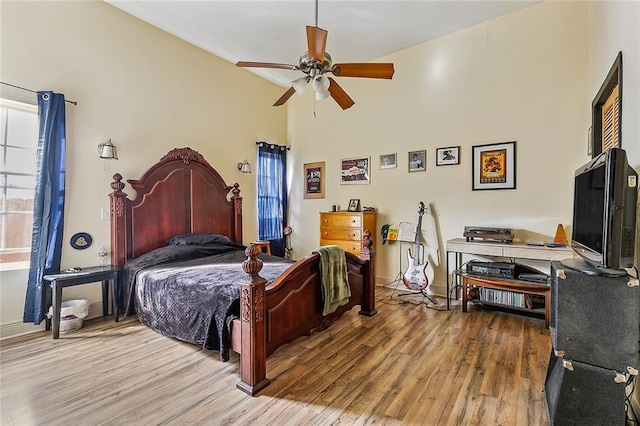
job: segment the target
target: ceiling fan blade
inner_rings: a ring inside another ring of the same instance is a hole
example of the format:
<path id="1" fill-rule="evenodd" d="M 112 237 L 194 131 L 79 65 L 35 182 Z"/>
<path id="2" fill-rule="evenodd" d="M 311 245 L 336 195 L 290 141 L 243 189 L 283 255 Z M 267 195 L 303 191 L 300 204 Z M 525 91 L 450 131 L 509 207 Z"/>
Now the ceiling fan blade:
<path id="1" fill-rule="evenodd" d="M 317 60 L 321 62 L 324 61 L 325 52 L 327 37 L 327 31 L 318 27 L 306 26 L 308 49 L 308 53 L 309 59 L 313 59 Z"/>
<path id="2" fill-rule="evenodd" d="M 278 106 L 282 105 L 295 93 L 296 93 L 294 88 L 290 87 L 273 105 L 274 106 Z"/>
<path id="3" fill-rule="evenodd" d="M 334 64 L 331 71 L 335 76 L 342 77 L 357 77 L 370 78 L 391 79 L 394 74 L 394 68 L 393 63 L 342 63 L 340 64 Z"/>
<path id="4" fill-rule="evenodd" d="M 328 90 L 333 99 L 337 102 L 342 109 L 345 110 L 353 106 L 355 102 L 351 99 L 347 93 L 341 88 L 335 80 L 330 77 L 328 79 L 330 83 Z"/>
<path id="5" fill-rule="evenodd" d="M 249 67 L 268 68 L 281 69 L 294 70 L 294 71 L 299 69 L 298 66 L 289 64 L 272 63 L 264 62 L 251 62 L 241 61 L 236 63 L 236 67 Z"/>

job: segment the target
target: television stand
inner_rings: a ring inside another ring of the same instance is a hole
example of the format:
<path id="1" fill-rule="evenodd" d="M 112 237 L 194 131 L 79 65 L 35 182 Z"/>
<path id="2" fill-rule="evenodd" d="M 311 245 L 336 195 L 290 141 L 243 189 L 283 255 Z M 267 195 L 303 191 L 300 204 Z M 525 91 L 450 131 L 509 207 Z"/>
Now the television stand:
<path id="1" fill-rule="evenodd" d="M 459 273 L 462 279 L 462 312 L 467 312 L 467 305 L 470 300 L 468 291 L 472 288 L 478 288 L 488 289 L 497 296 L 500 295 L 492 300 L 479 300 L 480 303 L 486 305 L 494 305 L 514 310 L 531 313 L 536 313 L 544 316 L 545 322 L 545 327 L 549 329 L 550 317 L 550 285 L 546 284 L 499 278 L 472 275 L 465 273 Z M 544 297 L 544 307 L 537 309 L 527 306 L 526 301 L 527 295 L 538 295 Z"/>
<path id="2" fill-rule="evenodd" d="M 450 262 L 450 255 L 454 255 L 455 267 L 454 271 L 458 271 L 463 263 L 463 255 L 469 255 L 487 257 L 499 257 L 511 259 L 522 259 L 548 261 L 561 260 L 572 257 L 574 253 L 572 249 L 565 247 L 532 246 L 519 242 L 515 242 L 508 244 L 493 242 L 486 242 L 474 241 L 468 242 L 463 238 L 455 238 L 447 241 L 446 246 L 446 280 L 447 310 L 451 305 L 451 294 L 454 290 L 456 298 L 458 298 L 458 291 L 461 287 L 460 278 L 458 274 L 452 273 Z"/>
<path id="3" fill-rule="evenodd" d="M 588 275 L 596 276 L 611 277 L 623 277 L 627 275 L 627 271 L 624 269 L 613 269 L 597 267 L 591 264 L 585 260 L 580 258 L 561 259 L 561 264 L 565 267 L 570 269 L 576 271 L 584 273 Z"/>

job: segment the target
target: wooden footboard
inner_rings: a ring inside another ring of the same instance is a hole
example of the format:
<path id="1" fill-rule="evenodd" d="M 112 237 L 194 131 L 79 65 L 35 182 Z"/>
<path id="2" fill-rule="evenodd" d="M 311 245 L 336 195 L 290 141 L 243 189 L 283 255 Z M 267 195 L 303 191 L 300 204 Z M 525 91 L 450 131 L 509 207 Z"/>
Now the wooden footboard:
<path id="1" fill-rule="evenodd" d="M 318 254 L 312 254 L 300 260 L 270 285 L 265 287 L 266 281 L 258 275 L 262 265 L 256 257 L 260 251 L 253 244 L 246 249 L 248 259 L 243 264 L 243 268 L 248 275 L 248 281 L 241 284 L 241 317 L 234 321 L 232 329 L 232 349 L 240 354 L 241 380 L 236 387 L 253 396 L 270 383 L 266 376 L 266 357 L 272 353 L 279 347 L 298 338 L 326 328 L 345 313 L 356 305 L 360 305 L 360 314 L 370 316 L 375 315 L 375 289 L 374 254 L 370 249 L 372 243 L 369 232 L 365 232 L 361 257 L 346 253 L 348 279 L 351 291 L 351 297 L 348 303 L 340 307 L 333 313 L 327 316 L 322 315 L 323 305 Z"/>

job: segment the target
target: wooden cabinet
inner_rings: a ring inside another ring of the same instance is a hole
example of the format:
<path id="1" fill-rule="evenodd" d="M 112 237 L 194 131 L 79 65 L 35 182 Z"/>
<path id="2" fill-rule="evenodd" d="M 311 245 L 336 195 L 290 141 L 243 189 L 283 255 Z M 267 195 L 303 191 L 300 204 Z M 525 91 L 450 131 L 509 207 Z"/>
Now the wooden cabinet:
<path id="1" fill-rule="evenodd" d="M 320 245 L 337 245 L 341 247 L 346 251 L 356 255 L 360 255 L 362 244 L 363 234 L 365 230 L 369 230 L 372 235 L 375 235 L 376 229 L 376 212 L 355 212 L 342 211 L 338 212 L 320 212 Z"/>

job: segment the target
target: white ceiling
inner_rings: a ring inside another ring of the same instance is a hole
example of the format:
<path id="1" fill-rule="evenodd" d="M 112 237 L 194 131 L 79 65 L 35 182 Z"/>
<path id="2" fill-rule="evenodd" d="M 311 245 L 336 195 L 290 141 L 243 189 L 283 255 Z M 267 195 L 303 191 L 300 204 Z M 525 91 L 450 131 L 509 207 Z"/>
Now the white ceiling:
<path id="1" fill-rule="evenodd" d="M 298 65 L 298 57 L 307 50 L 305 25 L 315 25 L 315 0 L 260 0 L 256 1 L 236 0 L 207 0 L 191 1 L 169 0 L 104 0 L 108 3 L 144 21 L 231 62 L 244 61 L 274 62 Z M 366 0 L 345 1 L 339 0 L 320 0 L 318 4 L 318 26 L 328 31 L 327 50 L 334 62 L 368 62 L 386 55 L 529 6 L 540 1 L 510 0 L 433 1 L 417 0 L 410 1 Z M 291 81 L 304 75 L 293 71 L 252 68 L 248 70 L 284 87 L 289 87 Z"/>

